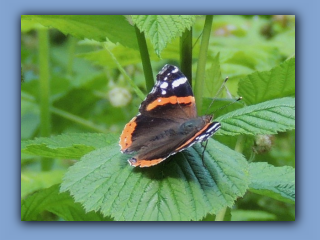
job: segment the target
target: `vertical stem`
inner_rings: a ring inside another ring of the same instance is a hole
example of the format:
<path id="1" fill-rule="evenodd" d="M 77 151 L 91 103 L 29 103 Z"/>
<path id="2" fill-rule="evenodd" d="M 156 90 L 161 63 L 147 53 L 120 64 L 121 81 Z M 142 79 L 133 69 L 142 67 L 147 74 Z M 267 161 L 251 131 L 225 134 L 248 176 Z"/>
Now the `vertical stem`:
<path id="1" fill-rule="evenodd" d="M 205 77 L 205 68 L 206 64 L 207 52 L 208 49 L 211 30 L 213 17 L 212 15 L 207 15 L 205 21 L 203 33 L 201 41 L 199 56 L 198 60 L 198 64 L 196 73 L 195 94 L 196 101 L 198 114 L 200 113 L 200 109 L 202 109 L 202 101 L 203 89 Z"/>
<path id="2" fill-rule="evenodd" d="M 245 138 L 245 136 L 243 135 L 239 135 L 239 138 L 238 136 L 235 148 L 235 152 L 236 151 L 240 153 L 242 153 L 244 148 Z"/>
<path id="3" fill-rule="evenodd" d="M 74 115 L 66 111 L 51 106 L 50 108 L 50 112 L 68 120 L 72 121 L 73 123 L 78 124 L 89 129 L 93 130 L 97 132 L 101 132 L 107 134 L 111 131 L 108 131 L 108 130 L 93 123 L 76 115 Z M 21 99 L 32 103 L 36 103 L 36 99 L 31 95 L 25 92 L 21 92 Z"/>
<path id="4" fill-rule="evenodd" d="M 109 53 L 112 59 L 116 65 L 118 69 L 132 87 L 135 92 L 140 98 L 142 101 L 145 97 L 145 94 L 140 90 L 123 68 L 114 55 L 108 48 L 108 47 L 105 46 L 106 51 Z"/>
<path id="5" fill-rule="evenodd" d="M 215 221 L 223 221 L 225 216 L 226 210 L 227 212 L 227 208 L 228 207 L 224 208 L 219 212 L 218 212 L 216 216 Z"/>
<path id="6" fill-rule="evenodd" d="M 147 91 L 149 92 L 153 88 L 154 84 L 153 74 L 151 64 L 150 58 L 149 54 L 145 37 L 144 33 L 139 30 L 137 26 L 135 26 L 135 30 L 139 47 L 140 53 L 141 58 L 144 72 L 146 83 Z"/>
<path id="7" fill-rule="evenodd" d="M 46 137 L 50 135 L 50 123 L 49 100 L 49 46 L 49 40 L 48 33 L 47 29 L 41 29 L 38 31 L 39 43 L 39 82 L 40 106 L 40 110 L 41 128 L 40 130 L 41 136 Z"/>
<path id="8" fill-rule="evenodd" d="M 39 50 L 38 54 L 39 62 L 39 83 L 40 105 L 40 133 L 42 137 L 48 137 L 51 132 L 51 128 L 50 124 L 51 120 L 50 109 L 50 101 L 49 97 L 50 93 L 49 78 L 49 38 L 47 29 L 43 28 L 38 30 Z M 53 160 L 46 159 L 42 159 L 41 165 L 42 171 L 46 171 L 50 170 L 53 163 Z"/>
<path id="9" fill-rule="evenodd" d="M 216 221 L 231 221 L 231 209 L 228 207 L 223 208 L 219 213 L 217 213 L 215 220 Z"/>
<path id="10" fill-rule="evenodd" d="M 192 84 L 192 28 L 189 29 L 191 30 L 186 30 L 182 35 L 180 38 L 180 58 L 181 70 L 187 78 L 191 86 Z"/>
<path id="11" fill-rule="evenodd" d="M 69 77 L 73 75 L 73 65 L 75 54 L 77 39 L 71 36 L 70 35 L 69 42 L 68 50 L 68 54 L 69 60 L 68 58 L 67 72 L 67 76 L 69 76 Z"/>

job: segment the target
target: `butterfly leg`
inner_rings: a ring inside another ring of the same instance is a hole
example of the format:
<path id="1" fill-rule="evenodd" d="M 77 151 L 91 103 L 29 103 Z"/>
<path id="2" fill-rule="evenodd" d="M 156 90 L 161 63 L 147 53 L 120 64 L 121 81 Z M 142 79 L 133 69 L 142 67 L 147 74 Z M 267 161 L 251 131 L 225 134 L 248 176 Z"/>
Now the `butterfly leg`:
<path id="1" fill-rule="evenodd" d="M 203 142 L 201 142 L 201 146 L 203 147 L 202 158 L 201 156 L 203 166 L 206 168 L 207 168 L 204 161 L 204 153 L 206 149 L 208 142 L 208 140 L 207 140 Z"/>

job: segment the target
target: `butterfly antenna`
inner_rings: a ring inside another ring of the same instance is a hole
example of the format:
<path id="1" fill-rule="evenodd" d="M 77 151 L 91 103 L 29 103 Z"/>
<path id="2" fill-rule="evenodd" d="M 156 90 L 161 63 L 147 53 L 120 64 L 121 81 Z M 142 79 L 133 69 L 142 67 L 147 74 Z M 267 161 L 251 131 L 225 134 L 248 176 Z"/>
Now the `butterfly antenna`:
<path id="1" fill-rule="evenodd" d="M 233 99 L 235 100 L 231 102 L 225 105 L 224 105 L 214 111 L 218 111 L 229 106 L 229 105 L 234 104 L 234 103 L 242 100 L 242 97 L 241 96 L 236 99 Z"/>
<path id="2" fill-rule="evenodd" d="M 207 113 L 208 111 L 212 105 L 214 101 L 219 95 L 223 89 L 224 88 L 225 88 L 226 83 L 228 80 L 229 79 L 228 76 L 227 76 L 221 85 L 219 89 L 216 94 L 216 95 L 211 102 L 206 111 Z M 232 98 L 230 93 L 228 89 L 227 88 L 227 93 L 230 97 L 231 98 Z"/>
<path id="3" fill-rule="evenodd" d="M 199 40 L 203 33 L 203 30 L 200 35 L 198 37 L 194 44 L 193 44 L 192 48 L 193 50 L 195 46 Z"/>
<path id="4" fill-rule="evenodd" d="M 203 148 L 202 157 L 201 156 L 203 166 L 206 168 L 206 166 L 204 160 L 204 153 L 206 149 L 208 142 L 208 140 L 206 140 L 203 146 L 203 142 L 201 142 L 201 144 Z"/>

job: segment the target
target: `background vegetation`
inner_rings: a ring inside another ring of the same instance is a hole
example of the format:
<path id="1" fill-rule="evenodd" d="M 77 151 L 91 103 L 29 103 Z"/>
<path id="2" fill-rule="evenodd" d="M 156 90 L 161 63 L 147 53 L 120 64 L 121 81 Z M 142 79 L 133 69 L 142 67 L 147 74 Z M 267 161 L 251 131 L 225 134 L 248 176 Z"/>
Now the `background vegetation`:
<path id="1" fill-rule="evenodd" d="M 81 221 L 140 220 L 194 220 L 273 221 L 278 220 L 291 221 L 295 219 L 295 32 L 295 16 L 76 16 L 21 16 L 21 218 L 25 221 L 35 220 L 39 221 L 56 220 Z M 167 63 L 176 64 L 192 80 L 199 114 L 214 113 L 216 119 L 221 122 L 222 127 L 208 144 L 205 154 L 205 169 L 201 160 L 202 149 L 200 145 L 178 154 L 156 167 L 145 169 L 132 169 L 125 160 L 129 157 L 120 154 L 118 143 L 119 136 L 125 124 L 137 113 L 139 105 L 153 85 L 156 73 Z M 208 108 L 226 76 L 230 78 L 218 99 Z M 238 96 L 243 96 L 243 101 L 221 108 Z"/>

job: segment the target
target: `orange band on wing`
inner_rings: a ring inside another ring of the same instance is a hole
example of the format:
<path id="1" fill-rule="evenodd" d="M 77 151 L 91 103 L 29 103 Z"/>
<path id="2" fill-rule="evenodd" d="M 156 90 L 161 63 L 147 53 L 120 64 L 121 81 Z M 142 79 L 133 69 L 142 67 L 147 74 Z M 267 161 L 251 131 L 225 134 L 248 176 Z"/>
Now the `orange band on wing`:
<path id="1" fill-rule="evenodd" d="M 126 125 L 120 137 L 120 141 L 119 143 L 121 147 L 121 151 L 123 151 L 130 147 L 132 143 L 132 133 L 133 133 L 135 129 L 137 124 L 136 125 L 135 119 L 136 121 L 136 117 L 135 117 L 127 124 Z"/>
<path id="2" fill-rule="evenodd" d="M 171 104 L 188 104 L 196 102 L 193 96 L 182 97 L 170 96 L 172 97 L 162 98 L 160 97 L 155 100 L 151 103 L 147 105 L 147 109 L 145 110 L 149 111 L 155 108 L 160 105 L 165 105 L 170 103 Z"/>
<path id="3" fill-rule="evenodd" d="M 128 162 L 129 162 L 131 166 L 138 167 L 136 166 L 143 167 L 148 167 L 156 165 L 165 160 L 167 158 L 158 158 L 160 159 L 148 160 L 135 160 L 129 159 Z"/>

